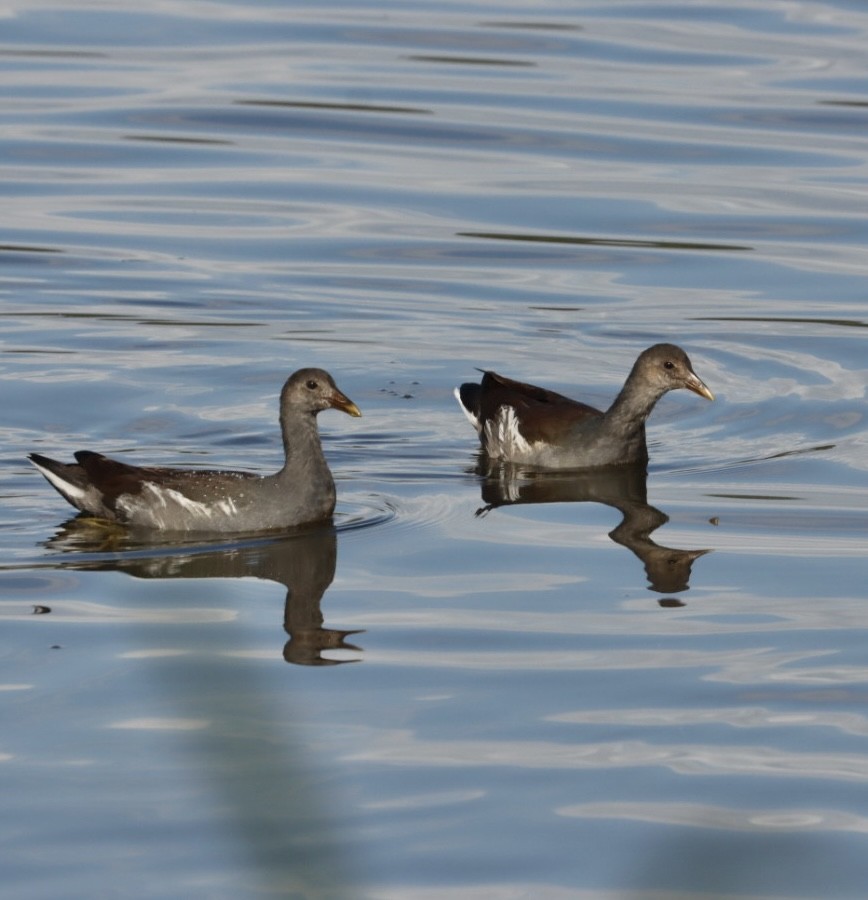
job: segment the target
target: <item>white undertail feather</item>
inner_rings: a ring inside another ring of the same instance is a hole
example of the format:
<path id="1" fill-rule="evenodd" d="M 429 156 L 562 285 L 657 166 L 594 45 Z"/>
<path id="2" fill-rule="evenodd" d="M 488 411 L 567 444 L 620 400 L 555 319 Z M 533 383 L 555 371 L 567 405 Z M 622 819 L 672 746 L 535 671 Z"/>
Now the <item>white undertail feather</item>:
<path id="1" fill-rule="evenodd" d="M 478 433 L 481 433 L 481 429 L 480 422 L 472 412 L 466 407 L 462 401 L 459 388 L 455 386 L 453 393 L 462 411 L 466 417 L 474 427 Z"/>
<path id="2" fill-rule="evenodd" d="M 520 434 L 518 419 L 514 408 L 504 404 L 498 410 L 494 418 L 487 421 L 484 428 L 485 449 L 492 458 L 519 459 L 526 456 L 532 452 L 532 445 Z"/>
<path id="3" fill-rule="evenodd" d="M 74 505 L 84 504 L 87 499 L 87 494 L 85 490 L 62 478 L 58 475 L 47 468 L 43 467 L 33 460 L 29 460 L 38 470 L 55 488 L 64 497 L 69 498 L 70 502 Z"/>
<path id="4" fill-rule="evenodd" d="M 67 480 L 44 466 L 40 466 L 37 461 L 31 458 L 30 462 L 44 475 L 48 482 L 61 496 L 66 498 L 77 509 L 83 509 L 95 513 L 102 505 L 99 497 L 93 489 L 83 488 Z"/>

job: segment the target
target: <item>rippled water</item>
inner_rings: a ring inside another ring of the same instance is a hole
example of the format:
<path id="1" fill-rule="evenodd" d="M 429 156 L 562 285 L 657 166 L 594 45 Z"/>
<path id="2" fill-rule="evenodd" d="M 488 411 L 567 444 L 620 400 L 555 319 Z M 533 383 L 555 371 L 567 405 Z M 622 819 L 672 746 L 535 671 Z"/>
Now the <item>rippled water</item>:
<path id="1" fill-rule="evenodd" d="M 867 562 L 866 293 L 868 226 L 868 13 L 857 2 L 356 4 L 169 1 L 137 10 L 116 2 L 12 2 L 0 31 L 0 139 L 3 443 L 0 581 L 4 886 L 16 896 L 458 898 L 863 897 L 868 880 Z M 325 366 L 365 414 L 359 421 L 327 412 L 319 421 L 340 494 L 335 526 L 295 536 L 161 543 L 69 521 L 71 511 L 24 459 L 30 450 L 64 458 L 80 447 L 151 462 L 274 470 L 280 460 L 276 398 L 286 374 L 303 364 Z M 497 481 L 478 473 L 474 437 L 450 392 L 483 365 L 605 406 L 642 348 L 660 339 L 679 342 L 718 398 L 712 405 L 682 392 L 663 399 L 650 422 L 650 471 L 608 479 L 564 476 Z"/>

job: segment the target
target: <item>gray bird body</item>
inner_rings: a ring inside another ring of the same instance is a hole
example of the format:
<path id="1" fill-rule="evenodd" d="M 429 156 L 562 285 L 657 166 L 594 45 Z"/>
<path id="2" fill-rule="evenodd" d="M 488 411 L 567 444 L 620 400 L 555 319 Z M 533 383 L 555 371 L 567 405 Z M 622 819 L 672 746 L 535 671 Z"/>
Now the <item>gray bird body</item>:
<path id="1" fill-rule="evenodd" d="M 648 458 L 644 425 L 655 404 L 665 393 L 673 389 L 686 388 L 712 401 L 714 395 L 694 373 L 689 359 L 683 349 L 671 344 L 657 344 L 640 354 L 618 396 L 605 412 L 547 389 L 509 379 L 490 371 L 485 371 L 481 383 L 464 383 L 455 392 L 458 402 L 478 433 L 482 448 L 490 458 L 543 468 L 584 468 L 645 462 Z"/>
<path id="2" fill-rule="evenodd" d="M 289 378 L 281 391 L 280 418 L 285 457 L 284 466 L 276 473 L 263 476 L 241 471 L 204 470 L 133 466 L 87 450 L 74 453 L 76 463 L 63 463 L 38 454 L 30 454 L 30 460 L 67 501 L 86 514 L 140 528 L 173 531 L 239 532 L 284 529 L 329 519 L 336 505 L 335 483 L 323 453 L 316 421 L 318 412 L 332 407 L 357 417 L 362 413 L 336 386 L 330 375 L 321 369 L 301 369 Z"/>

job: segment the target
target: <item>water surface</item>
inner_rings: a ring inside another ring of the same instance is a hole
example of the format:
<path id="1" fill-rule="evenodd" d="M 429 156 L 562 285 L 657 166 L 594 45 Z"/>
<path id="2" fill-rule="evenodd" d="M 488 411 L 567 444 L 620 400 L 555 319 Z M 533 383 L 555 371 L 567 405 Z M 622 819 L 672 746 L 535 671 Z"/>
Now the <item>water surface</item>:
<path id="1" fill-rule="evenodd" d="M 866 317 L 868 14 L 851 2 L 688 4 L 169 2 L 137 13 L 122 3 L 12 4 L 2 26 L 0 311 L 3 317 L 0 589 L 4 882 L 16 896 L 456 898 L 862 897 L 868 876 L 868 717 L 866 713 Z M 64 458 L 83 447 L 137 461 L 274 470 L 280 462 L 276 399 L 286 375 L 303 364 L 327 367 L 365 417 L 320 416 L 321 431 L 340 494 L 334 526 L 303 534 L 163 543 L 85 527 L 24 459 L 30 450 Z M 664 398 L 650 420 L 650 470 L 615 478 L 486 478 L 451 388 L 486 366 L 605 406 L 639 351 L 660 339 L 683 344 L 717 402 L 681 393 Z"/>

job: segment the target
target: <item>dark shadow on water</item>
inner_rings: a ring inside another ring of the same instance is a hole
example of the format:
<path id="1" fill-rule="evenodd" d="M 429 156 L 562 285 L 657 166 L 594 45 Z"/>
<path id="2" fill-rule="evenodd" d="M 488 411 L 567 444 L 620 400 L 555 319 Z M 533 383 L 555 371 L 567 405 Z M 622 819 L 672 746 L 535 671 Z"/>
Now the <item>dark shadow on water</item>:
<path id="1" fill-rule="evenodd" d="M 205 652 L 153 658 L 144 673 L 177 717 L 206 723 L 202 728 L 170 733 L 170 739 L 160 740 L 160 729 L 142 731 L 153 754 L 141 778 L 175 772 L 197 787 L 190 792 L 190 822 L 213 823 L 228 854 L 225 862 L 204 874 L 215 896 L 311 897 L 320 900 L 349 900 L 358 896 L 356 863 L 342 836 L 328 781 L 313 764 L 309 738 L 293 717 L 295 697 L 289 696 L 276 707 L 265 704 L 273 696 L 261 666 L 239 665 L 220 655 Z M 162 534 L 140 534 L 86 517 L 77 517 L 64 524 L 47 545 L 55 553 L 49 564 L 58 569 L 124 572 L 138 578 L 259 578 L 282 583 L 286 589 L 284 624 L 290 636 L 283 651 L 285 660 L 314 667 L 334 664 L 320 655 L 327 648 L 357 649 L 344 641 L 353 632 L 324 629 L 320 601 L 334 577 L 337 554 L 337 530 L 329 525 L 281 535 L 186 536 L 174 541 Z M 165 821 L 174 828 L 173 806 L 168 803 Z"/>
<path id="2" fill-rule="evenodd" d="M 322 655 L 324 651 L 338 650 L 361 651 L 359 647 L 346 641 L 349 636 L 362 632 L 325 628 L 321 604 L 323 596 L 334 579 L 337 556 L 337 532 L 333 526 L 323 526 L 281 535 L 211 543 L 173 542 L 155 535 L 149 544 L 133 543 L 126 528 L 105 525 L 87 517 L 77 517 L 67 521 L 47 544 L 50 548 L 80 555 L 73 561 L 63 563 L 65 567 L 91 571 L 120 571 L 137 578 L 156 579 L 258 578 L 282 584 L 286 590 L 283 625 L 288 638 L 282 651 L 286 662 L 311 666 L 325 666 L 358 661 L 354 659 L 332 659 Z"/>
<path id="3" fill-rule="evenodd" d="M 670 520 L 667 515 L 647 502 L 647 472 L 644 466 L 620 466 L 595 470 L 562 472 L 533 470 L 513 465 L 493 462 L 481 457 L 475 473 L 481 476 L 481 496 L 485 505 L 475 513 L 478 517 L 500 507 L 521 504 L 594 502 L 610 506 L 621 512 L 623 519 L 609 534 L 612 540 L 633 552 L 642 562 L 652 590 L 666 594 L 687 591 L 693 562 L 712 550 L 682 550 L 659 545 L 650 538 L 651 533 Z M 683 605 L 679 601 L 659 600 L 661 606 Z"/>
<path id="4" fill-rule="evenodd" d="M 494 232 L 458 232 L 456 236 L 484 240 L 552 244 L 651 249 L 735 252 L 752 251 L 753 247 L 744 245 L 678 241 L 604 238 L 591 236 L 571 235 Z"/>
<path id="5" fill-rule="evenodd" d="M 378 105 L 355 103 L 337 103 L 291 100 L 255 99 L 241 99 L 234 101 L 235 105 L 284 108 L 291 109 L 310 109 L 352 112 L 392 113 L 399 114 L 430 115 L 433 111 L 425 108 L 388 105 Z"/>
<path id="6" fill-rule="evenodd" d="M 434 54 L 416 54 L 405 57 L 409 60 L 417 62 L 435 63 L 461 65 L 490 66 L 520 67 L 533 68 L 538 64 L 527 60 L 500 58 L 442 55 Z"/>
<path id="7" fill-rule="evenodd" d="M 868 327 L 868 322 L 857 319 L 834 319 L 818 317 L 774 316 L 696 316 L 690 318 L 695 321 L 729 322 L 752 323 L 776 323 L 805 324 L 814 326 L 822 325 L 863 328 Z"/>
<path id="8" fill-rule="evenodd" d="M 0 254 L 56 254 L 64 252 L 58 248 L 19 244 L 21 245 L 11 244 L 0 244 Z"/>

